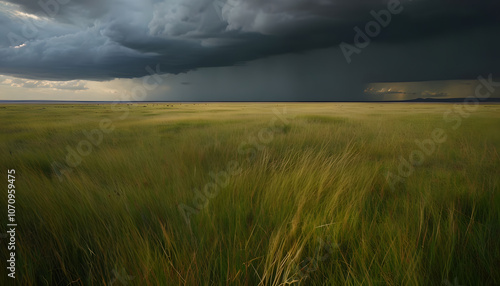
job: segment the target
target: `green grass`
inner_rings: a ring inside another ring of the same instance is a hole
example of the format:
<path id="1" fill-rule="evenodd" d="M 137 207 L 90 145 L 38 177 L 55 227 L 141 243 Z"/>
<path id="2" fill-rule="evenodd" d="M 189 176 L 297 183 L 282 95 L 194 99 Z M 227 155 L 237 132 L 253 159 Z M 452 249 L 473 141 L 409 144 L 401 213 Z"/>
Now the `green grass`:
<path id="1" fill-rule="evenodd" d="M 480 105 L 455 131 L 451 127 L 455 124 L 443 120 L 443 113 L 454 108 L 451 104 L 235 104 L 150 104 L 124 105 L 113 111 L 110 105 L 4 105 L 0 112 L 0 167 L 6 179 L 8 169 L 16 169 L 17 266 L 17 285 L 122 285 L 115 272 L 129 285 L 446 285 L 457 279 L 459 285 L 500 285 L 500 156 L 500 105 Z M 389 171 L 397 175 L 400 155 L 407 159 L 416 146 L 414 141 L 429 139 L 435 128 L 441 128 L 447 136 L 412 174 L 392 190 L 386 176 Z M 74 150 L 86 137 L 83 132 L 98 129 L 102 119 L 109 119 L 114 127 L 75 168 L 66 163 L 67 145 Z M 206 200 L 195 200 L 209 182 L 223 185 Z M 188 224 L 179 210 L 179 205 L 194 208 L 208 202 L 207 206 L 190 214 Z M 0 231 L 6 232 L 7 196 L 5 191 L 0 203 L 4 218 Z M 282 111 L 287 106 L 286 120 L 279 119 L 272 110 Z M 1 258 L 9 257 L 5 241 L 2 237 Z M 3 266 L 0 281 L 10 282 Z"/>

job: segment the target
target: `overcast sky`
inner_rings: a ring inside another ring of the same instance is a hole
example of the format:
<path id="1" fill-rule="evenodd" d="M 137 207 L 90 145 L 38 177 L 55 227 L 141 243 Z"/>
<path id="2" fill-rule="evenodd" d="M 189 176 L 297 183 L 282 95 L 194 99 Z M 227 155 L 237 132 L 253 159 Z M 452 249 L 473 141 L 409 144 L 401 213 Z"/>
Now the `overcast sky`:
<path id="1" fill-rule="evenodd" d="M 250 100 L 378 100 L 426 97 L 467 97 L 473 90 L 473 80 L 480 75 L 500 78 L 500 1 L 444 0 L 382 1 L 374 0 L 181 0 L 10 0 L 0 2 L 0 99 L 113 100 L 140 89 L 144 81 L 148 84 L 144 100 Z M 153 70 L 162 76 L 149 76 Z"/>

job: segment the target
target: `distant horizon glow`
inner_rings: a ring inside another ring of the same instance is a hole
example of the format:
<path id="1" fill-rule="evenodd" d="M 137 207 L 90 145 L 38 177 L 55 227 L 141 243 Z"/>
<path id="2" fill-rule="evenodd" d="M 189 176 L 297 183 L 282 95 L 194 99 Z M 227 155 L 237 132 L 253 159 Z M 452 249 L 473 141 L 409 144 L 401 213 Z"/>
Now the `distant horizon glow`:
<path id="1" fill-rule="evenodd" d="M 23 79 L 11 77 L 0 76 L 0 90 L 9 91 L 19 93 L 14 100 L 7 92 L 0 93 L 0 100 L 39 101 L 71 101 L 110 102 L 118 100 L 132 88 L 134 84 L 139 85 L 143 78 L 137 79 L 117 79 L 110 81 L 101 82 L 84 80 L 76 81 L 50 81 Z M 473 94 L 477 80 L 452 80 L 448 81 L 402 82 L 369 83 L 364 90 L 366 97 L 366 101 L 388 101 L 409 100 L 421 98 L 447 99 L 456 98 L 464 98 Z M 180 102 L 183 100 L 175 99 L 162 99 L 150 96 L 143 101 L 150 101 L 159 102 L 164 101 L 168 102 L 175 101 Z M 500 92 L 496 92 L 490 97 L 495 98 L 500 98 Z M 195 102 L 198 100 L 187 100 L 186 102 Z M 209 101 L 227 101 L 214 99 Z M 243 99 L 238 101 L 253 101 Z"/>

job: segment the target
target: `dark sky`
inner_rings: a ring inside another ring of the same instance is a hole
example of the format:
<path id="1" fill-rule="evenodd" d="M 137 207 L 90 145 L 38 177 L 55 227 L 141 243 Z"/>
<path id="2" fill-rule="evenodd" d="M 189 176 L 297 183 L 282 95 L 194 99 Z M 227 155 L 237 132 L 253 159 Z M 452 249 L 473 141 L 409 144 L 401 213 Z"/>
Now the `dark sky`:
<path id="1" fill-rule="evenodd" d="M 148 75 L 145 66 L 155 67 L 159 64 L 161 73 L 165 74 L 164 86 L 148 95 L 149 100 L 173 99 L 186 100 L 366 100 L 366 85 L 376 82 L 408 82 L 476 79 L 478 75 L 500 77 L 500 1 L 436 0 L 391 1 L 365 0 L 162 0 L 137 1 L 131 0 L 12 0 L 0 2 L 0 73 L 12 87 L 11 77 L 25 79 L 21 87 L 63 86 L 70 90 L 62 81 L 75 82 L 75 90 L 81 91 L 87 82 L 121 83 L 119 79 L 138 78 Z M 370 42 L 354 42 L 359 30 L 373 36 L 367 36 Z M 371 22 L 367 33 L 365 26 L 376 18 L 375 12 L 386 22 L 382 25 Z M 348 47 L 352 52 L 348 61 L 341 47 Z M 16 94 L 0 87 L 0 92 Z"/>

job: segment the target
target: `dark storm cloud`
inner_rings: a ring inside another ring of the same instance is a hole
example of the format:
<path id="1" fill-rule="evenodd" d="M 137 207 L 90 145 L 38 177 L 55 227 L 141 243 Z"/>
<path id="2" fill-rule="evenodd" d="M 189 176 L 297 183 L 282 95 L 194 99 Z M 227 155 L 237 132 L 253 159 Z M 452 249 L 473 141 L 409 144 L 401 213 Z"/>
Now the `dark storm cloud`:
<path id="1" fill-rule="evenodd" d="M 154 0 L 144 1 L 122 0 L 58 0 L 31 1 L 27 0 L 0 1 L 0 74 L 36 79 L 64 80 L 81 79 L 107 80 L 114 78 L 129 78 L 147 75 L 146 66 L 156 67 L 158 63 L 162 73 L 180 73 L 200 68 L 239 65 L 247 61 L 281 54 L 303 52 L 319 48 L 334 47 L 343 41 L 351 43 L 355 34 L 353 27 L 362 26 L 372 19 L 369 11 L 387 8 L 387 1 L 309 0 L 234 0 L 223 3 L 218 0 Z M 338 62 L 336 67 L 361 78 L 356 81 L 400 81 L 475 77 L 482 72 L 499 72 L 500 62 L 496 52 L 500 49 L 498 12 L 500 8 L 498 1 L 443 1 L 402 1 L 405 11 L 394 17 L 390 25 L 373 40 L 374 48 L 368 47 L 351 66 Z"/>

